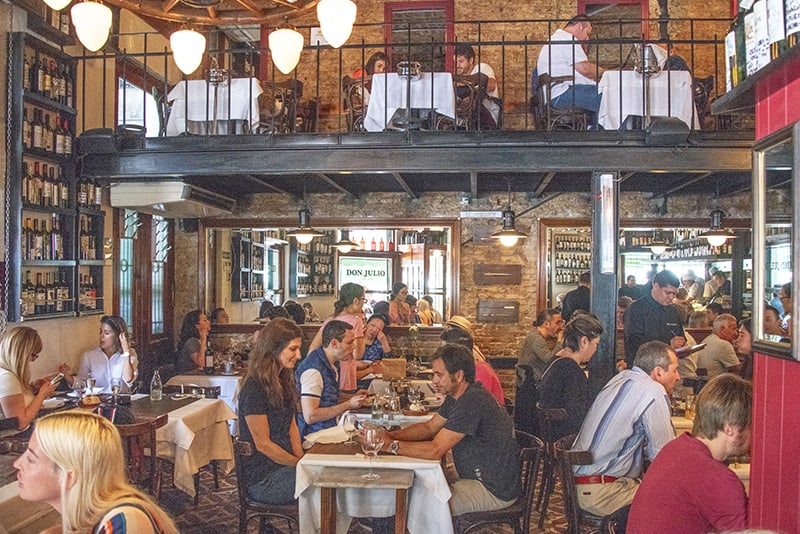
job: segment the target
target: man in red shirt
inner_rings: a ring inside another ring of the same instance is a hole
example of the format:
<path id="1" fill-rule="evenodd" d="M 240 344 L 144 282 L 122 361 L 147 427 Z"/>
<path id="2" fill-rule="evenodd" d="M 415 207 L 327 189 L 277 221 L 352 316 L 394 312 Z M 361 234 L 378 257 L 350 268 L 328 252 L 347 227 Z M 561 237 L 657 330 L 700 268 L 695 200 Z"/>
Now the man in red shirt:
<path id="1" fill-rule="evenodd" d="M 626 529 L 627 534 L 666 532 L 686 534 L 704 534 L 709 532 L 738 531 L 747 528 L 747 498 L 743 484 L 734 472 L 723 463 L 728 457 L 748 453 L 750 444 L 751 422 L 752 384 L 728 372 L 710 380 L 697 398 L 697 412 L 691 434 L 685 433 L 666 445 L 657 456 L 646 473 L 633 501 Z"/>

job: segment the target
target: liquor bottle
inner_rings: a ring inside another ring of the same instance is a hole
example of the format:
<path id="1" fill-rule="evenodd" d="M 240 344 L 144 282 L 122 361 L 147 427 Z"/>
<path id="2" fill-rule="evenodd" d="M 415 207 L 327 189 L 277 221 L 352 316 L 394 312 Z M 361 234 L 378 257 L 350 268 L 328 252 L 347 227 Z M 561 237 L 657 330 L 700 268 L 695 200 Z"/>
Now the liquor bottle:
<path id="1" fill-rule="evenodd" d="M 46 273 L 46 281 L 45 285 L 46 299 L 46 313 L 54 313 L 56 309 L 56 299 L 55 286 L 52 281 L 52 273 Z"/>
<path id="2" fill-rule="evenodd" d="M 388 243 L 388 250 L 389 252 L 393 252 L 395 250 L 395 246 L 394 241 L 390 239 L 390 240 Z"/>
<path id="3" fill-rule="evenodd" d="M 359 249 L 362 250 L 366 250 L 365 245 L 365 241 L 363 235 L 362 235 L 360 240 L 359 243 Z"/>
<path id="4" fill-rule="evenodd" d="M 24 106 L 23 111 L 23 144 L 24 148 L 30 148 L 32 145 L 32 125 L 29 119 L 28 114 L 28 108 Z"/>
<path id="5" fill-rule="evenodd" d="M 32 148 L 42 149 L 44 148 L 43 129 L 43 125 L 41 119 L 41 110 L 37 109 L 34 109 L 33 114 L 33 120 L 31 124 L 32 130 Z"/>
<path id="6" fill-rule="evenodd" d="M 377 249 L 377 245 L 373 235 L 373 237 L 372 240 L 370 244 L 370 250 L 372 251 L 376 251 Z"/>
<path id="7" fill-rule="evenodd" d="M 381 239 L 379 243 L 379 251 L 384 251 L 385 249 L 385 243 L 383 237 L 381 237 Z"/>
<path id="8" fill-rule="evenodd" d="M 161 401 L 163 394 L 163 386 L 159 372 L 159 369 L 155 369 L 150 385 L 150 401 Z"/>
<path id="9" fill-rule="evenodd" d="M 34 291 L 34 314 L 38 315 L 46 313 L 46 292 L 45 287 L 42 282 L 42 273 L 37 273 L 36 278 L 37 282 Z"/>
<path id="10" fill-rule="evenodd" d="M 212 374 L 214 369 L 214 352 L 210 345 L 210 341 L 206 339 L 205 359 L 204 372 L 208 375 Z"/>

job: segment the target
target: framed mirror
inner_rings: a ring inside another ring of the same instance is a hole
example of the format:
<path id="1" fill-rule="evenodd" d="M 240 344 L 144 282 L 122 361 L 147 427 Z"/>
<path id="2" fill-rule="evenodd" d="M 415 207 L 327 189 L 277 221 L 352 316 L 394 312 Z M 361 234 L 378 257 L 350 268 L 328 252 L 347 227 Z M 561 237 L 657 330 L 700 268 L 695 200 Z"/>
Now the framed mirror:
<path id="1" fill-rule="evenodd" d="M 800 360 L 800 351 L 793 341 L 800 331 L 797 321 L 792 319 L 798 314 L 798 302 L 794 296 L 798 288 L 798 281 L 793 277 L 794 263 L 794 251 L 800 250 L 800 234 L 795 230 L 800 222 L 800 208 L 797 199 L 800 171 L 798 167 L 798 156 L 800 152 L 800 122 L 772 134 L 754 145 L 753 160 L 753 270 L 754 302 L 764 304 L 753 308 L 752 332 L 754 348 L 771 355 Z"/>

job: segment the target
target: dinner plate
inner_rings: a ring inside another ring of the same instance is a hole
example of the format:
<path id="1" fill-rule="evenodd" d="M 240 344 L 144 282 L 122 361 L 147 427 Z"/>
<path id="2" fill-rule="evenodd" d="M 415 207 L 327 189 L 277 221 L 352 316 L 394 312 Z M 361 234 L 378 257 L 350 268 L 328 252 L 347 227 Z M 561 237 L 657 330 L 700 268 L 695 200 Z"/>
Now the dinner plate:
<path id="1" fill-rule="evenodd" d="M 48 398 L 43 401 L 42 406 L 45 409 L 55 409 L 63 406 L 65 403 L 63 400 L 55 398 Z"/>
<path id="2" fill-rule="evenodd" d="M 236 376 L 239 374 L 238 371 L 234 371 L 229 373 L 224 371 L 220 373 L 222 374 L 220 375 L 227 376 Z"/>
<path id="3" fill-rule="evenodd" d="M 80 391 L 71 390 L 66 394 L 68 397 L 75 398 L 80 398 L 83 393 L 85 393 L 85 389 L 84 389 Z M 91 394 L 98 394 L 102 392 L 103 388 L 101 387 L 94 387 Z"/>

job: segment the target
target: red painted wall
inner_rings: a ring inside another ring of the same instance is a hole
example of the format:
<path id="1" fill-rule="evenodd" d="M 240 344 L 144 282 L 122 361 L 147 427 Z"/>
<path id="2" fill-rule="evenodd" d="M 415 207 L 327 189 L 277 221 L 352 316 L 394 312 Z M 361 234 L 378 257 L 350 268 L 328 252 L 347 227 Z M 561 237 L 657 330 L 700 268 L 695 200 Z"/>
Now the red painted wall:
<path id="1" fill-rule="evenodd" d="M 792 361 L 755 353 L 753 418 L 752 433 L 750 499 L 750 525 L 754 528 L 772 529 L 784 533 L 800 533 L 800 362 Z M 756 138 L 760 139 L 800 119 L 800 59 L 796 59 L 784 69 L 769 76 L 757 84 L 755 93 L 756 111 Z M 798 276 L 800 270 L 795 264 L 794 275 Z"/>

